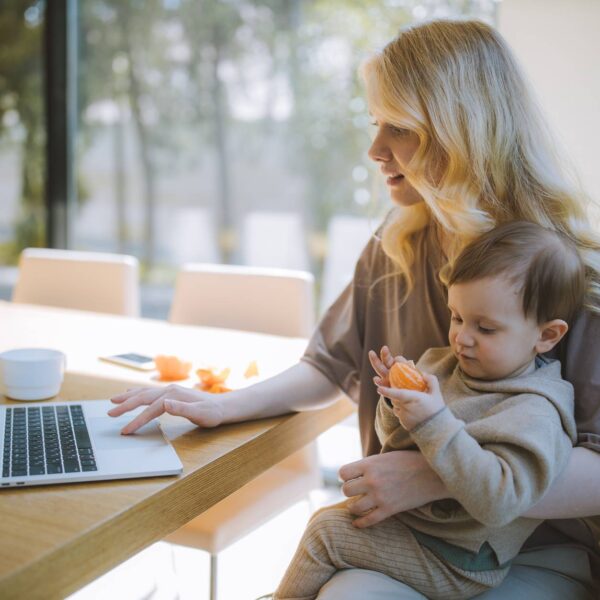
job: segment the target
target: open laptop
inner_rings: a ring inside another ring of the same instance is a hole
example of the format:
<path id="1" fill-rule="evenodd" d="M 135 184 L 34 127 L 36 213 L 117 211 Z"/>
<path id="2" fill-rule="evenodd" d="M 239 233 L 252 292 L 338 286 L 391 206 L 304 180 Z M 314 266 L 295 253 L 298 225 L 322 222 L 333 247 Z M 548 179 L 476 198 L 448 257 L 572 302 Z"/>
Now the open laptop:
<path id="1" fill-rule="evenodd" d="M 107 416 L 107 411 L 115 405 L 108 400 L 88 400 L 81 402 L 49 402 L 0 405 L 0 438 L 1 466 L 0 489 L 14 487 L 87 481 L 121 479 L 181 474 L 183 467 L 175 451 L 164 435 L 157 421 L 152 421 L 133 434 L 126 436 L 120 434 L 120 429 L 136 415 L 135 411 L 116 418 Z"/>

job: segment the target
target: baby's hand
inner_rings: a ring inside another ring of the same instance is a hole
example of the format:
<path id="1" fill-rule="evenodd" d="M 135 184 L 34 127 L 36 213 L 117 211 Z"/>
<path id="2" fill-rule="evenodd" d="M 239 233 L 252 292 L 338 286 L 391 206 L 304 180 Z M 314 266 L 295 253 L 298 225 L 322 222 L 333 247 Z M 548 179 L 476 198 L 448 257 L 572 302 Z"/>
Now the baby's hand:
<path id="1" fill-rule="evenodd" d="M 390 399 L 392 403 L 394 413 L 398 418 L 402 426 L 409 431 L 445 407 L 445 403 L 439 388 L 439 383 L 436 377 L 430 374 L 422 373 L 428 388 L 426 392 L 422 392 L 411 390 L 394 388 L 389 386 L 389 379 L 386 385 L 379 383 L 377 389 L 378 393 Z"/>
<path id="2" fill-rule="evenodd" d="M 393 357 L 392 354 L 387 346 L 383 346 L 380 351 L 379 357 L 375 351 L 370 350 L 368 354 L 370 362 L 377 374 L 378 375 L 372 379 L 377 386 L 382 385 L 387 387 L 390 385 L 389 376 L 389 371 L 395 362 L 407 362 L 405 358 L 401 356 Z"/>

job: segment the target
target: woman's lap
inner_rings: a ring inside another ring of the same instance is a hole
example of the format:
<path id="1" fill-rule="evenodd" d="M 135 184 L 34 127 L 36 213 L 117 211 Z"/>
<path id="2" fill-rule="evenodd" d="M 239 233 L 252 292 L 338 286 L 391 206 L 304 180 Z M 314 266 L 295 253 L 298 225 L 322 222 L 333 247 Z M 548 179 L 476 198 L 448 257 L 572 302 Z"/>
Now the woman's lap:
<path id="1" fill-rule="evenodd" d="M 591 579 L 587 554 L 581 549 L 564 547 L 530 551 L 521 553 L 515 560 L 508 576 L 499 587 L 477 596 L 478 600 L 550 600 L 593 600 L 593 595 L 590 591 Z M 318 600 L 361 600 L 367 597 L 371 600 L 427 600 L 426 597 L 404 584 L 377 572 L 354 569 L 338 572 L 321 590 Z"/>
<path id="2" fill-rule="evenodd" d="M 350 569 L 337 572 L 334 576 L 320 591 L 318 600 L 363 600 L 367 598 L 371 600 L 428 600 L 423 595 L 406 585 L 378 572 L 356 569 Z"/>

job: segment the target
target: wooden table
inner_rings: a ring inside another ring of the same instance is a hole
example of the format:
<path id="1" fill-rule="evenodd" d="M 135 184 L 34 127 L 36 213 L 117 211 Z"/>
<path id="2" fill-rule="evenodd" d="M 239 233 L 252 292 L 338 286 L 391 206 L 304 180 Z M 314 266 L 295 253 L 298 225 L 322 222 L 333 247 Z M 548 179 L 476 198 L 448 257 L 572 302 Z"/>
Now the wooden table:
<path id="1" fill-rule="evenodd" d="M 183 419 L 164 414 L 161 419 L 164 432 L 172 442 L 185 468 L 180 476 L 0 490 L 0 599 L 63 598 L 179 527 L 290 454 L 352 412 L 351 402 L 343 399 L 324 409 L 202 430 Z M 192 361 L 195 369 L 202 366 L 233 367 L 230 382 L 235 388 L 255 382 L 241 376 L 251 359 L 257 361 L 262 379 L 292 366 L 303 352 L 305 340 L 210 328 L 171 325 L 167 322 L 0 302 L 0 351 L 17 347 L 53 347 L 67 354 L 67 372 L 58 400 L 79 400 L 107 398 L 133 385 L 160 385 L 148 374 L 98 361 L 100 355 L 131 352 L 174 354 Z M 194 377 L 182 385 L 192 385 L 198 380 Z M 0 395 L 0 403 L 10 402 Z"/>

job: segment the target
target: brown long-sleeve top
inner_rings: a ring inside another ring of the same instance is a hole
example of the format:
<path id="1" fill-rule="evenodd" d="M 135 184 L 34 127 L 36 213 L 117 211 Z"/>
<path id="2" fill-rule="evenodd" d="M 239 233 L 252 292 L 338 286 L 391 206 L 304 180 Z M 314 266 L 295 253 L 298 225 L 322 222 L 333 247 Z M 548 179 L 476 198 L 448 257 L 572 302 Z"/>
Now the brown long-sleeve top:
<path id="1" fill-rule="evenodd" d="M 388 345 L 393 353 L 417 361 L 428 348 L 446 346 L 451 314 L 447 307 L 447 293 L 437 274 L 445 259 L 431 227 L 414 236 L 414 287 L 406 300 L 402 302 L 405 285 L 397 275 L 388 275 L 395 271 L 394 263 L 384 254 L 377 232 L 370 240 L 359 258 L 352 281 L 324 315 L 310 340 L 303 359 L 321 372 L 358 404 L 359 424 L 364 455 L 377 454 L 381 449 L 374 427 L 378 395 L 372 380 L 374 374 L 368 358 L 369 349 L 379 351 L 383 345 Z M 563 378 L 572 383 L 575 393 L 575 417 L 579 444 L 600 453 L 600 316 L 583 309 L 572 323 L 568 333 L 549 356 L 560 360 Z M 552 521 L 552 527 L 541 526 L 529 542 L 535 545 L 579 541 L 599 552 L 600 518 L 589 519 Z M 591 532 L 595 526 L 597 538 Z"/>

